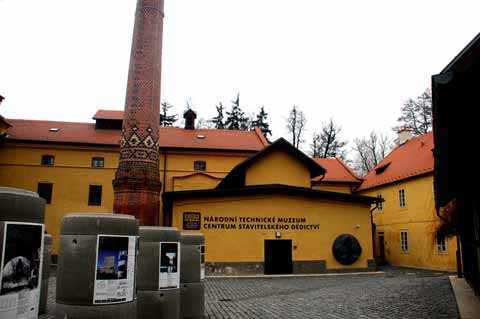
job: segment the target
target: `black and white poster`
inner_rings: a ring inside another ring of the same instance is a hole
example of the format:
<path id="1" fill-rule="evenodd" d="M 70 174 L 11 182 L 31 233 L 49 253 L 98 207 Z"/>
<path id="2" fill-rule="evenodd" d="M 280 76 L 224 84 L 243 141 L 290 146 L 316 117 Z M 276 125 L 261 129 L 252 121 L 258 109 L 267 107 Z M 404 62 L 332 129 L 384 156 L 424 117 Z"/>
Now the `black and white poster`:
<path id="1" fill-rule="evenodd" d="M 128 302 L 133 300 L 134 292 L 136 246 L 136 236 L 126 236 L 98 235 L 97 240 L 97 258 L 94 291 L 94 304 L 107 304 Z"/>
<path id="2" fill-rule="evenodd" d="M 201 280 L 205 279 L 205 245 L 200 245 L 198 249 L 199 249 L 200 255 L 200 261 L 201 265 L 200 272 L 201 270 L 200 276 L 200 278 Z"/>
<path id="3" fill-rule="evenodd" d="M 44 224 L 21 223 L 5 222 L 1 261 L 0 280 L 0 318 L 5 319 L 26 319 L 37 318 L 38 314 L 43 253 L 43 238 Z"/>
<path id="4" fill-rule="evenodd" d="M 160 248 L 159 255 L 160 261 L 159 284 L 159 289 L 176 288 L 180 288 L 180 242 L 160 242 Z"/>

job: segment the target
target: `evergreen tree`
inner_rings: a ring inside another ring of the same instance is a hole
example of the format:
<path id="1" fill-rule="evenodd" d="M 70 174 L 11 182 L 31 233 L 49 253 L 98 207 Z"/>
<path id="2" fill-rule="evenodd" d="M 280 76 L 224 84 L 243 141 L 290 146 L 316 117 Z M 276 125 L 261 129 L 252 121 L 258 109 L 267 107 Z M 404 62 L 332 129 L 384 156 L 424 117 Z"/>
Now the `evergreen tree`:
<path id="1" fill-rule="evenodd" d="M 248 130 L 248 120 L 245 116 L 243 111 L 241 110 L 239 102 L 239 94 L 237 94 L 237 97 L 235 101 L 232 101 L 232 107 L 230 112 L 226 112 L 227 116 L 227 118 L 225 122 L 225 128 L 229 130 Z"/>
<path id="2" fill-rule="evenodd" d="M 269 125 L 267 121 L 268 113 L 265 112 L 264 107 L 263 105 L 260 109 L 260 111 L 256 116 L 256 120 L 252 121 L 251 125 L 252 129 L 257 128 L 258 128 L 262 131 L 263 135 L 267 138 L 269 134 L 271 137 L 272 133 L 270 129 L 269 130 Z"/>
<path id="3" fill-rule="evenodd" d="M 178 117 L 177 115 L 168 115 L 168 110 L 172 107 L 174 106 L 169 103 L 170 102 L 164 101 L 160 104 L 162 109 L 160 116 L 160 126 L 165 127 L 171 126 L 177 121 Z"/>
<path id="4" fill-rule="evenodd" d="M 219 129 L 223 129 L 225 128 L 224 117 L 224 113 L 223 115 L 224 108 L 222 102 L 219 102 L 218 106 L 217 104 L 216 106 L 217 112 L 217 116 L 211 119 L 210 121 L 214 126 L 214 128 Z"/>

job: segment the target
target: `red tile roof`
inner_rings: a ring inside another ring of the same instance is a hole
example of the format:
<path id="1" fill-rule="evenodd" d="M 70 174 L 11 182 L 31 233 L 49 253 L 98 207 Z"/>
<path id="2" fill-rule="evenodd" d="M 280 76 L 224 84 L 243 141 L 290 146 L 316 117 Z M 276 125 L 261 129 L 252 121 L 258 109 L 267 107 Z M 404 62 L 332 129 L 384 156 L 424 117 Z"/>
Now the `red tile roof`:
<path id="1" fill-rule="evenodd" d="M 433 173 L 434 167 L 434 158 L 432 150 L 434 148 L 433 133 L 431 132 L 414 138 L 402 145 L 398 146 L 388 155 L 372 170 L 366 175 L 363 182 L 356 191 L 364 190 L 391 183 L 416 176 L 428 173 Z"/>
<path id="2" fill-rule="evenodd" d="M 313 179 L 312 178 L 312 182 L 317 182 L 321 180 L 323 182 L 335 182 L 356 183 L 360 183 L 361 181 L 343 161 L 337 158 L 314 158 L 313 160 L 321 166 L 326 169 L 326 173 L 323 179 L 319 176 Z"/>
<path id="3" fill-rule="evenodd" d="M 6 126 L 10 127 L 11 125 L 9 122 L 8 123 L 4 117 L 0 115 L 0 122 L 4 124 Z"/>
<path id="4" fill-rule="evenodd" d="M 73 143 L 104 145 L 110 145 L 115 146 L 119 145 L 120 135 L 120 130 L 115 130 L 95 129 L 95 123 L 84 123 L 30 120 L 8 119 L 12 127 L 7 130 L 9 140 L 16 140 L 42 142 Z M 182 148 L 205 149 L 250 151 L 257 151 L 263 149 L 268 143 L 260 131 L 261 130 L 249 131 L 240 131 L 209 129 L 187 130 L 181 128 L 167 127 L 162 127 L 160 130 L 160 148 Z M 58 132 L 51 132 L 50 128 L 59 128 Z M 203 134 L 204 138 L 197 138 Z"/>
<path id="5" fill-rule="evenodd" d="M 94 120 L 99 119 L 104 119 L 119 120 L 123 120 L 123 111 L 109 110 L 98 110 L 94 116 L 93 117 Z"/>

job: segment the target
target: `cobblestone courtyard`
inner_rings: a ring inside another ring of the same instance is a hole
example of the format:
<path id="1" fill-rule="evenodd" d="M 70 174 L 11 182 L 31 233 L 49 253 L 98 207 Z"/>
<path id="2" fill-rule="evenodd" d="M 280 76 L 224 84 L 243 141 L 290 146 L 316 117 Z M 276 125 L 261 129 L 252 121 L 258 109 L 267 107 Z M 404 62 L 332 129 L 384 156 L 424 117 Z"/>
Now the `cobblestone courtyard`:
<path id="1" fill-rule="evenodd" d="M 459 318 L 454 295 L 446 274 L 408 269 L 387 269 L 385 273 L 379 274 L 344 275 L 309 277 L 246 279 L 209 278 L 206 283 L 206 318 L 403 318 Z M 43 319 L 54 318 L 54 292 L 55 278 L 51 278 L 48 314 L 39 317 Z"/>

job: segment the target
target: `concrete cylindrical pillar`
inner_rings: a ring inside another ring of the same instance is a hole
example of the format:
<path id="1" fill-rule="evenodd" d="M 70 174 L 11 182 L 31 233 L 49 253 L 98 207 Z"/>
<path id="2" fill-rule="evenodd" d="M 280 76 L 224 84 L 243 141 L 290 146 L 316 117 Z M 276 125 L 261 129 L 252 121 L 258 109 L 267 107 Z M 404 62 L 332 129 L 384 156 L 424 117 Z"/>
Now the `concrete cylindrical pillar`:
<path id="1" fill-rule="evenodd" d="M 49 234 L 44 234 L 44 242 L 43 257 L 42 276 L 40 296 L 39 314 L 44 314 L 47 310 L 48 293 L 49 283 L 49 279 L 51 262 L 52 244 L 52 236 Z"/>
<path id="2" fill-rule="evenodd" d="M 186 233 L 181 235 L 181 317 L 190 319 L 197 318 L 204 318 L 205 306 L 205 287 L 204 283 L 205 273 L 205 261 L 204 257 L 205 249 L 204 245 L 205 241 L 203 234 Z"/>
<path id="3" fill-rule="evenodd" d="M 71 319 L 103 318 L 136 319 L 136 296 L 135 267 L 137 255 L 138 220 L 128 215 L 80 213 L 76 214 L 69 214 L 62 219 L 58 261 L 56 295 L 56 318 Z"/>
<path id="4" fill-rule="evenodd" d="M 146 319 L 153 318 L 162 318 L 175 319 L 179 318 L 180 312 L 180 233 L 177 228 L 144 226 L 140 228 L 139 232 L 140 236 L 137 283 L 138 293 L 138 318 Z"/>
<path id="5" fill-rule="evenodd" d="M 25 190 L 5 187 L 0 187 L 0 259 L 2 263 L 0 267 L 0 276 L 1 280 L 0 293 L 1 314 L 2 319 L 27 318 L 36 318 L 39 311 L 39 301 L 42 273 L 44 220 L 45 202 L 37 193 Z"/>

